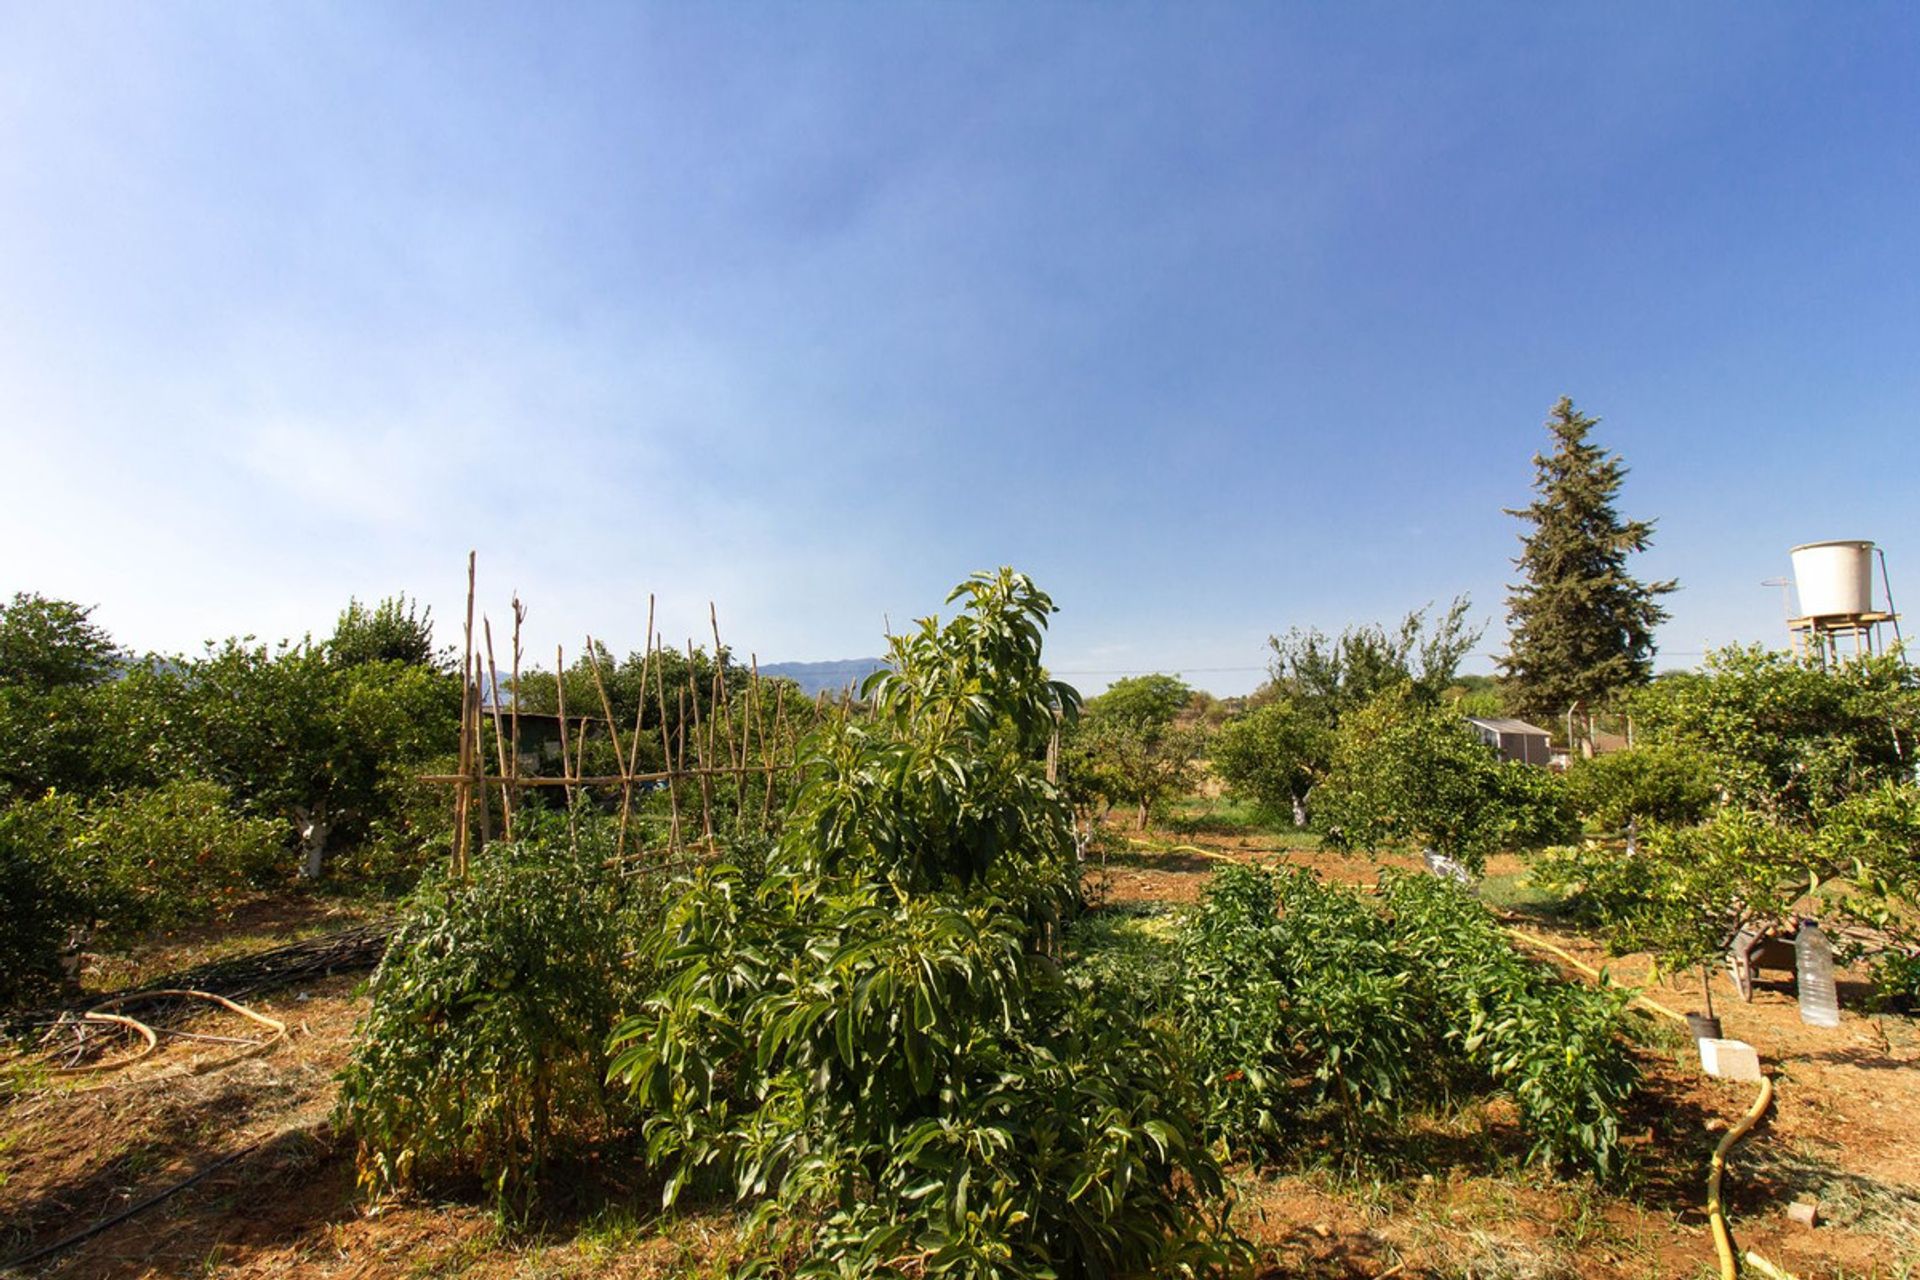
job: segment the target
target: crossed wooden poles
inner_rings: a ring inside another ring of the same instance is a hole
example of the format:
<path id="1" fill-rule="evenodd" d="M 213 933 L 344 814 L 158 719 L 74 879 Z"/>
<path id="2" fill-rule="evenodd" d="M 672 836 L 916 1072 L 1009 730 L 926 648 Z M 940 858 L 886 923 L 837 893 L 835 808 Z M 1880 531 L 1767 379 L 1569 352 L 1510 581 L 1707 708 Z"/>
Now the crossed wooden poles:
<path id="1" fill-rule="evenodd" d="M 469 552 L 462 674 L 463 693 L 457 772 L 423 776 L 420 781 L 455 787 L 452 863 L 455 874 L 465 876 L 474 847 L 476 817 L 481 848 L 494 835 L 493 800 L 497 792 L 502 838 L 513 839 L 524 790 L 531 788 L 563 788 L 570 832 L 577 837 L 576 809 L 582 789 L 619 787 L 621 799 L 614 859 L 627 858 L 636 787 L 664 784 L 669 798 L 668 853 L 684 851 L 697 800 L 699 834 L 692 842 L 717 851 L 715 786 L 732 780 L 735 832 L 744 834 L 751 819 L 763 831 L 772 819 L 777 777 L 796 768 L 786 706 L 787 682 L 775 682 L 770 732 L 756 655 L 737 711 L 728 690 L 726 663 L 714 606 L 708 605 L 714 648 L 707 716 L 702 716 L 693 642 L 688 639 L 684 687 L 674 690 L 675 728 L 669 730 L 669 705 L 660 638 L 654 633 L 654 598 L 649 596 L 648 634 L 632 728 L 623 740 L 601 667 L 601 648 L 588 635 L 585 653 L 618 772 L 585 776 L 583 766 L 591 716 L 568 714 L 563 649 L 556 647 L 555 677 L 560 756 L 560 776 L 521 774 L 521 633 L 527 610 L 516 594 L 512 601 L 511 702 L 503 710 L 489 618 L 481 617 L 482 651 L 474 647 L 476 553 Z M 655 707 L 664 769 L 642 771 L 637 768 L 648 706 Z M 748 796 L 748 779 L 764 778 L 756 807 Z M 492 773 L 484 738 L 488 719 L 493 730 Z"/>

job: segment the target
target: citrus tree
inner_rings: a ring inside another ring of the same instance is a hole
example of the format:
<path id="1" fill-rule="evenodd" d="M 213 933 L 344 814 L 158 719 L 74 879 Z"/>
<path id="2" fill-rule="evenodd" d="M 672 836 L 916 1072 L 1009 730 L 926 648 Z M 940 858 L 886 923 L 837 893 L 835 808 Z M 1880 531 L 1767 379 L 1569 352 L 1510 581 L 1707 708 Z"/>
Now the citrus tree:
<path id="1" fill-rule="evenodd" d="M 1121 679 L 1087 703 L 1077 725 L 1069 728 L 1063 744 L 1069 786 L 1113 804 L 1133 805 L 1138 825 L 1144 830 L 1154 808 L 1172 796 L 1189 791 L 1198 777 L 1198 764 L 1209 734 L 1198 717 L 1189 721 L 1182 716 L 1194 698 L 1194 691 L 1177 677 L 1159 674 Z"/>
<path id="2" fill-rule="evenodd" d="M 1419 696 L 1415 689 L 1404 684 L 1379 697 L 1343 722 L 1337 735 L 1329 775 L 1320 792 L 1320 816 L 1330 835 L 1347 848 L 1373 849 L 1401 842 L 1417 842 L 1477 873 L 1493 850 L 1529 847 L 1565 838 L 1572 828 L 1572 814 L 1558 779 L 1541 768 L 1501 760 L 1457 713 Z"/>

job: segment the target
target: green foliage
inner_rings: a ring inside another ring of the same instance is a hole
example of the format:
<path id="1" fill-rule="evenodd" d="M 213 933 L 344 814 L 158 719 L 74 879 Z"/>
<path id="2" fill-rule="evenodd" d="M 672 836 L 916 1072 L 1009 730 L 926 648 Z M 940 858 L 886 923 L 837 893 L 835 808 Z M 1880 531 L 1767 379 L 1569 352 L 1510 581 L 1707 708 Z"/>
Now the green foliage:
<path id="1" fill-rule="evenodd" d="M 1455 683 L 1457 666 L 1478 640 L 1481 631 L 1466 624 L 1471 601 L 1458 596 L 1428 631 L 1427 608 L 1409 612 L 1393 633 L 1376 624 L 1348 628 L 1335 639 L 1315 629 L 1294 628 L 1284 636 L 1271 636 L 1270 680 L 1244 715 L 1224 726 L 1212 749 L 1215 770 L 1238 792 L 1276 813 L 1291 811 L 1296 827 L 1307 824 L 1309 796 L 1331 767 L 1337 731 L 1348 716 L 1396 690 L 1421 703 L 1435 703 Z"/>
<path id="2" fill-rule="evenodd" d="M 1532 1160 L 1609 1176 L 1620 1168 L 1618 1117 L 1638 1078 L 1622 1034 L 1623 994 L 1568 985 L 1514 952 L 1496 923 L 1467 893 L 1434 877 L 1387 874 L 1377 905 L 1351 889 L 1323 884 L 1304 869 L 1281 875 L 1236 866 L 1222 870 L 1181 936 L 1179 954 L 1184 981 L 1181 1027 L 1212 1105 L 1211 1120 L 1236 1147 L 1280 1160 L 1325 1148 L 1344 1162 L 1360 1162 L 1379 1152 L 1383 1138 L 1416 1106 L 1434 1105 L 1459 1092 L 1505 1091 L 1519 1106 Z"/>
<path id="3" fill-rule="evenodd" d="M 1716 811 L 1707 822 L 1693 826 L 1650 825 L 1632 856 L 1600 842 L 1546 850 L 1534 861 L 1530 878 L 1544 888 L 1569 894 L 1575 915 L 1601 928 L 1615 953 L 1650 951 L 1675 970 L 1717 962 L 1740 928 L 1759 922 L 1784 923 L 1829 865 L 1813 838 L 1750 810 L 1728 807 Z"/>
<path id="4" fill-rule="evenodd" d="M 502 1205 L 525 1203 L 557 1144 L 603 1133 L 611 1114 L 603 1088 L 607 1059 L 605 1045 L 620 1005 L 649 978 L 622 954 L 634 923 L 624 918 L 618 884 L 600 865 L 610 840 L 583 839 L 578 853 L 569 850 L 563 834 L 541 833 L 519 843 L 491 843 L 463 881 L 437 868 L 424 879 L 371 985 L 371 1005 L 343 1080 L 338 1122 L 359 1141 L 360 1181 L 372 1191 L 392 1191 L 433 1176 L 478 1175 Z"/>
<path id="5" fill-rule="evenodd" d="M 107 632 L 89 620 L 93 608 L 25 592 L 15 594 L 9 605 L 0 606 L 0 687 L 26 689 L 44 693 L 55 689 L 98 684 L 111 676 L 122 656 Z"/>
<path id="6" fill-rule="evenodd" d="M 1138 827 L 1145 829 L 1154 809 L 1170 798 L 1191 790 L 1198 778 L 1198 763 L 1206 744 L 1206 732 L 1200 725 L 1160 724 L 1116 717 L 1090 710 L 1071 739 L 1066 755 L 1068 772 L 1110 803 L 1134 805 Z"/>
<path id="7" fill-rule="evenodd" d="M 0 1008 L 6 1008 L 48 991 L 61 979 L 60 957 L 76 932 L 92 922 L 95 906 L 68 866 L 65 853 L 69 838 L 81 825 L 79 806 L 71 797 L 55 794 L 36 801 L 20 801 L 0 810 Z"/>
<path id="8" fill-rule="evenodd" d="M 101 798 L 90 805 L 57 791 L 0 811 L 0 947 L 0 1005 L 46 987 L 59 976 L 61 955 L 82 942 L 125 943 L 147 931 L 211 917 L 271 874 L 280 845 L 275 824 L 233 813 L 226 790 L 205 781 L 182 781 Z"/>
<path id="9" fill-rule="evenodd" d="M 1333 734 L 1325 722 L 1296 701 L 1277 699 L 1262 704 L 1223 725 L 1212 739 L 1210 757 L 1214 771 L 1237 794 L 1254 801 L 1272 814 L 1292 812 L 1297 822 L 1305 817 L 1306 802 L 1332 752 Z"/>
<path id="10" fill-rule="evenodd" d="M 674 902 L 653 955 L 663 975 L 655 994 L 618 1031 L 615 1070 L 644 1112 L 650 1157 L 669 1172 L 668 1203 L 696 1178 L 751 1204 L 749 1270 L 805 1275 L 1085 1276 L 1197 1269 L 1216 1257 L 1203 1208 L 1221 1182 L 1197 1130 L 1196 1105 L 1173 1044 L 1126 1009 L 1068 985 L 1047 949 L 1074 889 L 1071 819 L 1041 761 L 1057 720 L 1078 708 L 1073 692 L 1048 680 L 1040 663 L 1041 630 L 1053 606 L 1025 577 L 1005 570 L 961 585 L 968 610 L 944 626 L 931 618 L 893 643 L 889 669 L 866 682 L 873 718 L 829 722 L 809 742 L 806 787 L 763 876 L 724 864 L 701 871 Z"/>
<path id="11" fill-rule="evenodd" d="M 1095 799 L 1136 806 L 1139 825 L 1144 828 L 1154 808 L 1169 798 L 1191 789 L 1197 778 L 1199 759 L 1209 735 L 1204 720 L 1181 715 L 1196 701 L 1194 691 L 1177 677 L 1163 675 L 1124 678 L 1087 703 L 1083 714 L 1062 738 L 1062 770 L 1067 788 L 1083 804 Z"/>
<path id="12" fill-rule="evenodd" d="M 1074 984 L 1092 991 L 1122 993 L 1137 1010 L 1156 1016 L 1173 1013 L 1182 977 L 1173 943 L 1178 933 L 1180 913 L 1164 904 L 1137 902 L 1104 907 L 1083 913 L 1068 924 L 1064 938 L 1069 977 Z"/>
<path id="13" fill-rule="evenodd" d="M 1463 716 L 1478 717 L 1500 717 L 1506 713 L 1506 699 L 1495 677 L 1479 674 L 1454 675 L 1453 681 L 1442 693 L 1441 700 Z"/>
<path id="14" fill-rule="evenodd" d="M 1911 1012 L 1920 1001 L 1920 785 L 1885 783 L 1851 795 L 1822 815 L 1818 836 L 1828 875 L 1846 878 L 1845 892 L 1837 895 L 1839 912 L 1845 918 L 1878 934 L 1885 942 L 1873 955 L 1875 988 L 1882 1001 Z"/>
<path id="15" fill-rule="evenodd" d="M 451 665 L 451 649 L 436 650 L 433 643 L 433 630 L 430 607 L 423 609 L 403 595 L 386 598 L 370 609 L 353 598 L 339 616 L 334 632 L 325 646 L 331 660 L 342 667 L 388 662 L 430 668 L 445 668 Z"/>
<path id="16" fill-rule="evenodd" d="M 1336 640 L 1313 628 L 1294 628 L 1285 635 L 1269 637 L 1271 690 L 1280 697 L 1297 702 L 1333 729 L 1346 715 L 1409 683 L 1421 700 L 1436 701 L 1454 683 L 1457 667 L 1481 637 L 1481 629 L 1468 626 L 1469 598 L 1457 597 L 1428 631 L 1426 607 L 1408 613 L 1392 634 L 1376 623 L 1346 629 Z"/>
<path id="17" fill-rule="evenodd" d="M 1646 683 L 1651 674 L 1654 629 L 1668 616 L 1656 601 L 1677 586 L 1672 582 L 1644 583 L 1627 573 L 1627 558 L 1650 544 L 1652 522 L 1622 520 L 1613 505 L 1628 469 L 1587 437 L 1597 420 L 1579 413 L 1565 396 L 1555 406 L 1546 424 L 1553 439 L 1552 452 L 1534 457 L 1536 499 L 1525 508 L 1507 512 L 1529 523 L 1518 565 L 1525 581 L 1509 595 L 1509 653 L 1500 660 L 1510 701 L 1524 714 L 1549 715 L 1574 707 L 1591 707 L 1619 690 Z"/>
<path id="18" fill-rule="evenodd" d="M 1855 792 L 1910 777 L 1920 736 L 1920 677 L 1896 655 L 1882 655 L 1825 668 L 1764 647 L 1733 647 L 1710 653 L 1702 673 L 1660 679 L 1635 697 L 1636 724 L 1645 741 L 1689 748 L 1710 762 L 1713 785 L 1725 790 L 1731 803 L 1800 822 Z"/>
<path id="19" fill-rule="evenodd" d="M 1587 759 L 1576 759 L 1566 774 L 1568 794 L 1575 810 L 1585 821 L 1610 834 L 1640 822 L 1683 824 L 1701 821 L 1718 798 L 1711 762 L 1697 750 L 1678 743 L 1666 742 L 1640 746 Z"/>
<path id="20" fill-rule="evenodd" d="M 620 659 L 598 641 L 591 655 L 576 656 L 556 682 L 554 673 L 540 669 L 523 670 L 517 691 L 523 711 L 557 714 L 561 691 L 569 718 L 590 717 L 596 722 L 586 741 L 586 773 L 603 775 L 619 772 L 603 722 L 609 705 L 624 747 L 628 742 L 637 714 L 641 724 L 637 769 L 654 772 L 666 767 L 662 735 L 662 698 L 664 694 L 666 736 L 677 743 L 683 733 L 691 740 L 695 723 L 712 724 L 716 710 L 742 724 L 747 714 L 745 700 L 752 673 L 736 661 L 730 649 L 721 648 L 719 662 L 703 647 L 688 653 L 663 648 L 648 656 L 637 650 Z M 793 731 L 811 725 L 815 706 L 790 680 L 761 680 L 756 736 L 774 734 L 776 714 Z"/>
<path id="21" fill-rule="evenodd" d="M 127 775 L 204 777 L 224 784 L 249 811 L 287 823 L 304 849 L 303 874 L 318 876 L 325 852 L 336 837 L 358 838 L 393 807 L 387 780 L 393 771 L 452 751 L 458 736 L 459 680 L 425 667 L 383 660 L 342 667 L 321 646 L 283 644 L 274 648 L 231 639 L 196 660 L 143 664 L 115 686 L 109 710 L 119 740 L 137 748 L 138 756 L 118 766 Z"/>
<path id="22" fill-rule="evenodd" d="M 1562 784 L 1555 776 L 1537 767 L 1502 761 L 1453 710 L 1417 698 L 1403 685 L 1347 718 L 1338 733 L 1329 776 L 1320 793 L 1320 820 L 1348 848 L 1373 849 L 1393 842 L 1420 841 L 1477 873 L 1491 851 L 1552 842 L 1570 833 L 1572 820 Z"/>
<path id="23" fill-rule="evenodd" d="M 1410 975 L 1392 952 L 1385 921 L 1349 892 L 1324 889 L 1304 870 L 1284 878 L 1246 867 L 1225 867 L 1217 875 L 1179 939 L 1178 956 L 1183 979 L 1180 1026 L 1211 1103 L 1210 1122 L 1237 1148 L 1280 1158 L 1315 1134 L 1331 1134 L 1336 1153 L 1350 1161 L 1364 1160 L 1373 1141 L 1400 1119 L 1431 1074 L 1431 1044 L 1411 1004 Z"/>
<path id="24" fill-rule="evenodd" d="M 1194 699 L 1194 690 L 1178 677 L 1164 674 L 1152 674 L 1118 679 L 1098 696 L 1088 701 L 1085 713 L 1090 716 L 1098 715 L 1118 720 L 1128 720 L 1158 727 L 1170 726 Z"/>
<path id="25" fill-rule="evenodd" d="M 207 918 L 230 906 L 254 887 L 285 879 L 284 868 L 275 866 L 282 846 L 276 823 L 235 812 L 227 789 L 205 780 L 183 780 L 122 793 L 88 807 L 83 827 L 72 834 L 65 854 L 75 879 L 88 887 L 99 908 L 103 941 L 126 941 L 146 930 Z"/>
<path id="26" fill-rule="evenodd" d="M 1518 1103 L 1532 1158 L 1548 1166 L 1583 1168 L 1605 1178 L 1621 1171 L 1619 1116 L 1638 1083 L 1638 1070 L 1625 1036 L 1625 1015 L 1632 993 L 1616 987 L 1593 988 L 1561 980 L 1552 970 L 1515 952 L 1497 922 L 1465 890 L 1435 877 L 1388 873 L 1382 880 L 1382 903 L 1392 918 L 1401 953 L 1421 958 L 1429 967 L 1430 1008 L 1451 1047 Z"/>
<path id="27" fill-rule="evenodd" d="M 105 631 L 89 620 L 91 608 L 21 592 L 0 609 L 0 802 L 11 796 L 34 798 L 49 790 L 90 791 L 99 785 L 98 757 L 101 735 L 97 711 L 100 686 L 110 678 L 123 656 Z"/>

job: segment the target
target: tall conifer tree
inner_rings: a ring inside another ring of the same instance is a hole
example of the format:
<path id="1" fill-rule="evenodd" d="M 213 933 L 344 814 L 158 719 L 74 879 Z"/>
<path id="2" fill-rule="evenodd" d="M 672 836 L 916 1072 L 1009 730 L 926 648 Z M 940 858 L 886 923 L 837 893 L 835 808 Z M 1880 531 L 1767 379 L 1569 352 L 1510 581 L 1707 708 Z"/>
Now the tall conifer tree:
<path id="1" fill-rule="evenodd" d="M 1613 506 L 1627 467 L 1587 438 L 1598 420 L 1578 413 L 1569 397 L 1561 397 L 1545 424 L 1554 439 L 1551 452 L 1534 456 L 1536 498 L 1527 508 L 1506 511 L 1533 526 L 1522 538 L 1523 552 L 1515 562 L 1525 578 L 1509 594 L 1509 652 L 1501 661 L 1509 703 L 1524 714 L 1541 715 L 1591 709 L 1621 688 L 1644 683 L 1652 673 L 1653 629 L 1669 615 L 1656 601 L 1678 585 L 1674 581 L 1643 583 L 1627 572 L 1627 557 L 1649 545 L 1653 522 L 1623 520 Z"/>

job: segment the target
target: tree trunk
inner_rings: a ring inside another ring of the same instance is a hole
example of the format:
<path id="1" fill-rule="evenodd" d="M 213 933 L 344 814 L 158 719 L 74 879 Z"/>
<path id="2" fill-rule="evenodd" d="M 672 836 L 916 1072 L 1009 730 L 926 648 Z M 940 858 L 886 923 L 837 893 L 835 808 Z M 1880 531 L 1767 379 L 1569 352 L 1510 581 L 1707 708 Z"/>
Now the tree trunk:
<path id="1" fill-rule="evenodd" d="M 1137 827 L 1142 831 L 1146 831 L 1149 815 L 1149 800 L 1143 799 L 1139 802 Z"/>
<path id="2" fill-rule="evenodd" d="M 1304 829 L 1308 823 L 1308 814 L 1304 795 L 1294 794 L 1291 798 L 1293 824 L 1296 829 Z"/>
<path id="3" fill-rule="evenodd" d="M 311 810 L 297 810 L 296 815 L 299 827 L 302 856 L 301 877 L 307 879 L 317 879 L 322 871 L 330 827 L 324 807 Z"/>

